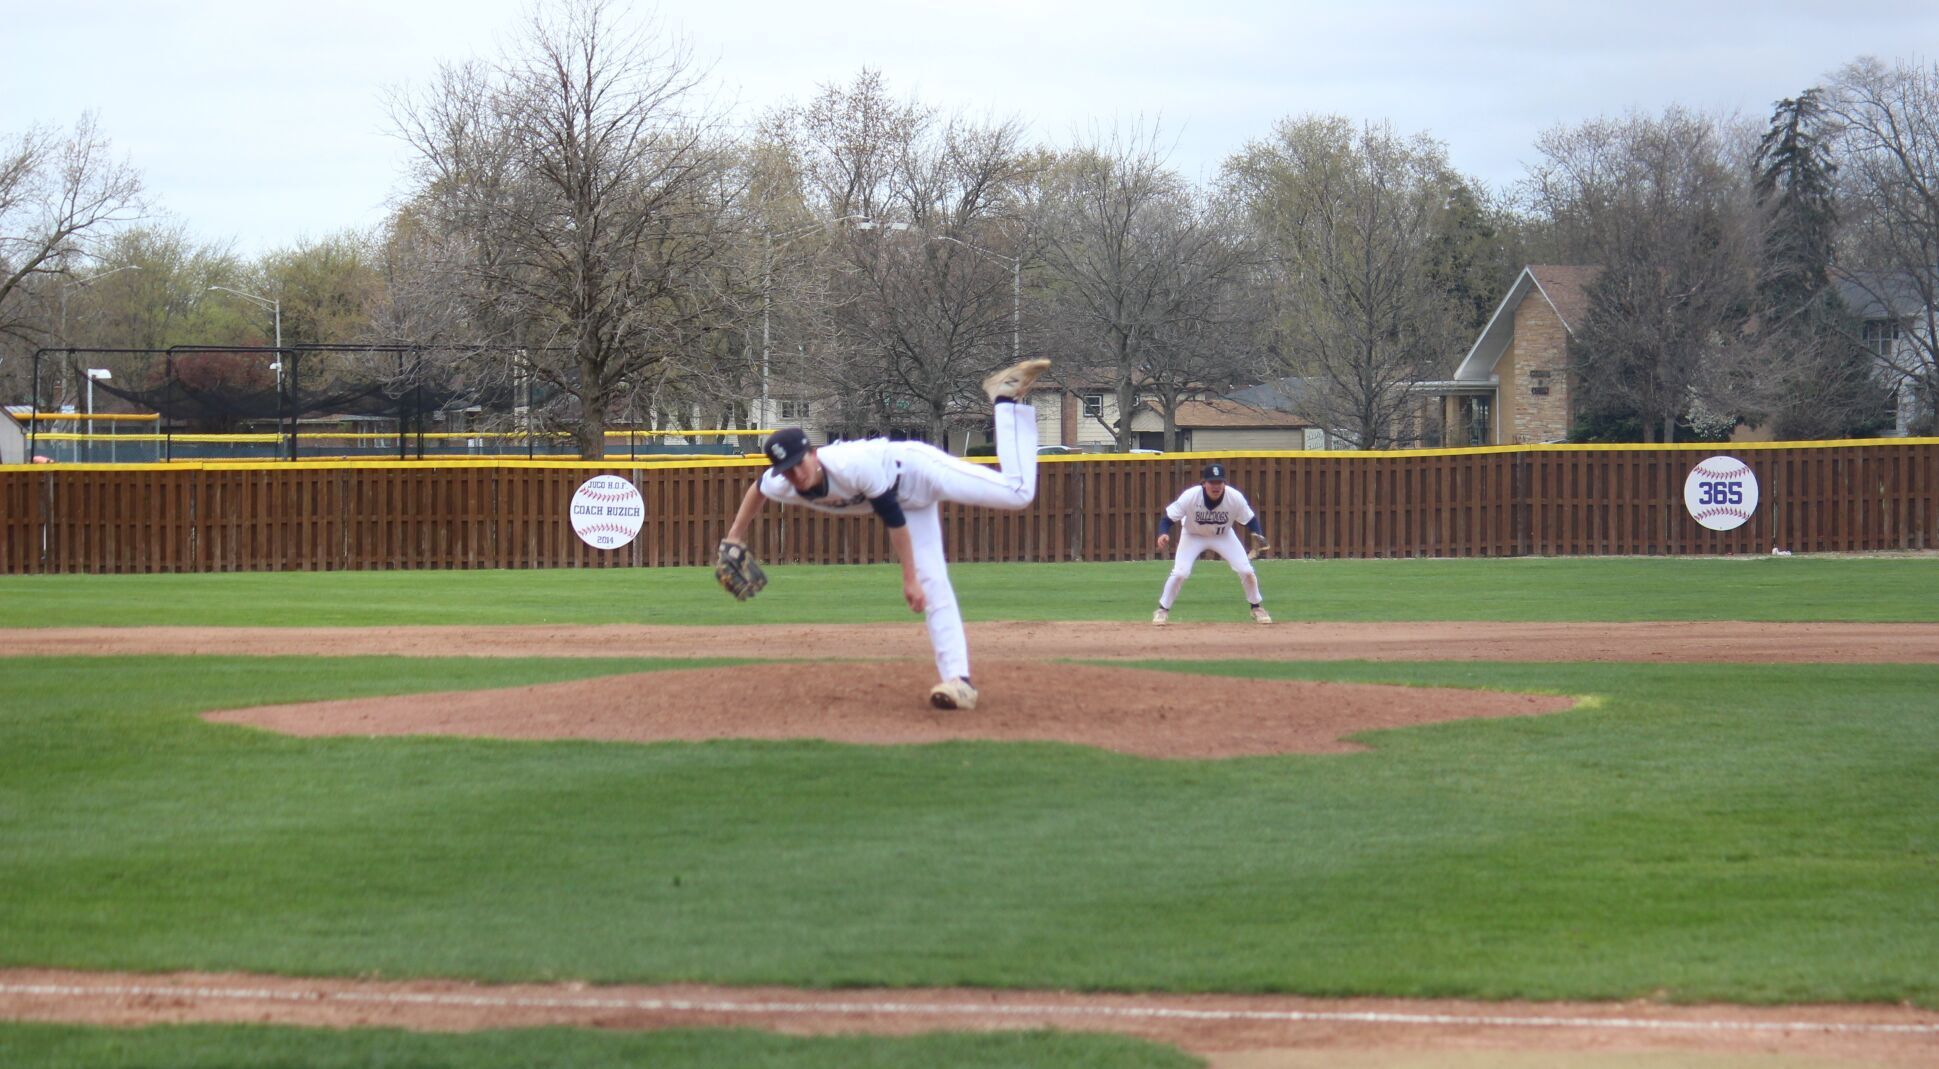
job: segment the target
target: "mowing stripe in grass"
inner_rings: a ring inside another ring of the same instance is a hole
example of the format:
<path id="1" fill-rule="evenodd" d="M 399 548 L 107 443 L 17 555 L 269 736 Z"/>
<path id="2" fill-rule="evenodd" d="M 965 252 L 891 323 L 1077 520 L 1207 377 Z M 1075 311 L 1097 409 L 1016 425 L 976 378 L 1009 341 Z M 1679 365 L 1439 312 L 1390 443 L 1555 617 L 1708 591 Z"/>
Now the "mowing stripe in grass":
<path id="1" fill-rule="evenodd" d="M 707 568 L 565 569 L 522 571 L 368 572 L 0 577 L 1 627 L 144 626 L 335 626 L 640 623 L 693 625 L 907 621 L 895 565 L 777 566 L 763 595 L 743 604 L 723 596 Z M 1279 620 L 1644 620 L 1939 621 L 1939 558 L 1578 558 L 1358 561 L 1259 561 L 1264 595 Z M 1171 562 L 1155 560 L 1114 563 L 953 565 L 950 572 L 966 618 L 976 620 L 1147 619 Z M 1187 585 L 1177 606 L 1180 618 L 1245 620 L 1238 584 L 1220 570 Z"/>
<path id="2" fill-rule="evenodd" d="M 559 1028 L 505 1029 L 459 1034 L 372 1028 L 347 1029 L 250 1025 L 166 1025 L 131 1029 L 0 1022 L 0 1047 L 7 1069 L 259 1069 L 530 1069 L 533 1065 L 559 1069 L 710 1069 L 721 1065 L 746 1069 L 898 1069 L 905 1066 L 943 1066 L 960 1069 L 1182 1069 L 1204 1063 L 1172 1047 L 1116 1035 L 1039 1030 L 1026 1032 L 942 1033 L 895 1037 L 859 1035 L 801 1037 L 744 1029 L 677 1029 L 638 1032 Z"/>

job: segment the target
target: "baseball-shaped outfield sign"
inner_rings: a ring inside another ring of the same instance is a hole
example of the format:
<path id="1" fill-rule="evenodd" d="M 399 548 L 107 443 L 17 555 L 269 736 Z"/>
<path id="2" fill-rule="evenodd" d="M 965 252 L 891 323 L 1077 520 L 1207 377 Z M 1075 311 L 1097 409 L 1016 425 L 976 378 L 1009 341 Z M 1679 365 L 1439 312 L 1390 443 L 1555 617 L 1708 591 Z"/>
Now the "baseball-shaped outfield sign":
<path id="1" fill-rule="evenodd" d="M 644 519 L 644 501 L 637 487 L 623 476 L 603 475 L 589 479 L 578 487 L 571 501 L 570 518 L 575 533 L 586 543 L 596 549 L 612 550 L 630 544 L 639 533 Z"/>
<path id="2" fill-rule="evenodd" d="M 1697 522 L 1707 528 L 1722 531 L 1735 529 L 1750 519 L 1758 504 L 1759 492 L 1757 478 L 1749 465 L 1731 456 L 1713 456 L 1697 464 L 1687 476 L 1684 491 L 1686 509 Z"/>

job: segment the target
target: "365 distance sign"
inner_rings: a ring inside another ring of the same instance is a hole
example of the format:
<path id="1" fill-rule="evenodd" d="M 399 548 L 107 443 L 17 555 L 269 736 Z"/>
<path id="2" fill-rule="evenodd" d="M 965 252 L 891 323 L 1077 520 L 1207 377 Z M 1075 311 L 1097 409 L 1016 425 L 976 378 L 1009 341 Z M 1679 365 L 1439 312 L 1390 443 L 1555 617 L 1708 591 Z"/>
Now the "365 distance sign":
<path id="1" fill-rule="evenodd" d="M 1713 456 L 1698 463 L 1687 476 L 1684 491 L 1685 508 L 1697 522 L 1707 528 L 1720 531 L 1735 529 L 1750 519 L 1760 501 L 1757 477 L 1748 464 L 1732 456 Z"/>

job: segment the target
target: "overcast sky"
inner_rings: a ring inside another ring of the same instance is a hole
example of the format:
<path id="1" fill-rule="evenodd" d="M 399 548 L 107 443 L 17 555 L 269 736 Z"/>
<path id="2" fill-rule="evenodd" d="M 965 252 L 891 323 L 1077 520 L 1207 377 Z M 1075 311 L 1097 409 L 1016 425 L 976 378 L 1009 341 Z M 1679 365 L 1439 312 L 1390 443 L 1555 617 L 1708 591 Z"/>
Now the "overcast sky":
<path id="1" fill-rule="evenodd" d="M 1672 104 L 1765 118 L 1774 99 L 1794 94 L 1859 55 L 1930 60 L 1939 50 L 1939 3 L 1881 0 L 1563 4 L 1543 2 L 1261 2 L 1233 0 L 668 0 L 656 12 L 713 70 L 713 89 L 744 119 L 875 66 L 897 94 L 973 115 L 1023 119 L 1037 139 L 1061 145 L 1096 126 L 1160 116 L 1176 143 L 1173 165 L 1198 178 L 1284 117 L 1314 112 L 1393 122 L 1403 133 L 1426 131 L 1445 142 L 1456 167 L 1496 187 L 1521 178 L 1537 132 L 1552 125 Z M 77 0 L 32 4 L 18 0 L 0 18 L 8 44 L 0 64 L 0 137 L 40 124 L 68 126 L 86 109 L 142 173 L 157 209 L 205 240 L 230 240 L 244 256 L 380 221 L 401 180 L 406 149 L 390 132 L 385 88 L 423 86 L 440 64 L 493 55 L 514 36 L 531 0 L 344 0 L 297 4 L 274 0 Z"/>

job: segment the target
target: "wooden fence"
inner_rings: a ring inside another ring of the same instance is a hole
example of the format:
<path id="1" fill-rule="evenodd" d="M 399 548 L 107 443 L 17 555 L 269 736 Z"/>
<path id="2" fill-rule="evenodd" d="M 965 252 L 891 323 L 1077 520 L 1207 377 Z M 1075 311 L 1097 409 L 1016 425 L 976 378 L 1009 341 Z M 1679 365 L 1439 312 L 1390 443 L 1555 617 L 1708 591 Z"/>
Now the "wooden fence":
<path id="1" fill-rule="evenodd" d="M 708 565 L 758 462 L 676 466 L 482 462 L 447 463 L 16 466 L 0 469 L 0 572 L 15 574 Z M 1224 456 L 1231 478 L 1258 507 L 1277 556 L 1324 558 L 1710 554 L 1939 549 L 1939 438 L 1855 443 L 1600 447 L 1550 446 L 1385 453 L 1285 453 Z M 1155 457 L 1045 458 L 1035 505 L 1018 513 L 954 507 L 944 509 L 945 540 L 955 561 L 1102 561 L 1150 558 L 1158 511 L 1191 482 L 1210 454 Z M 855 564 L 890 559 L 887 540 L 878 522 L 769 507 L 753 542 L 764 560 Z M 638 484 L 646 500 L 646 525 L 632 545 L 612 551 L 592 549 L 573 535 L 566 508 L 578 484 L 596 474 L 619 474 Z M 1750 463 L 1760 483 L 1760 505 L 1750 522 L 1729 533 L 1706 530 L 1685 512 L 1682 487 L 1691 468 L 1704 457 L 1726 452 Z"/>

